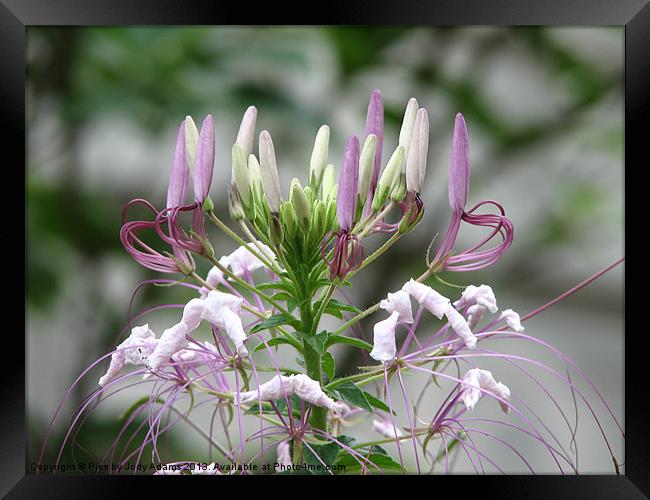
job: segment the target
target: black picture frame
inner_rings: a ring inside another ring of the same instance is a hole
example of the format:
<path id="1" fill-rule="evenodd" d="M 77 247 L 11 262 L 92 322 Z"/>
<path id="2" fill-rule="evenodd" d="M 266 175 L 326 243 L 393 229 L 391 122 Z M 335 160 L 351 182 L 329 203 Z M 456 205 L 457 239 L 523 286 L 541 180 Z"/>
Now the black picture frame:
<path id="1" fill-rule="evenodd" d="M 632 213 L 630 190 L 633 181 L 650 163 L 647 128 L 650 111 L 650 7 L 647 0 L 446 0 L 429 2 L 385 1 L 366 4 L 348 1 L 337 11 L 332 4 L 319 11 L 306 2 L 301 11 L 291 8 L 299 24 L 386 25 L 566 25 L 577 26 L 616 25 L 625 27 L 625 228 L 631 228 Z M 16 165 L 25 164 L 25 99 L 26 27 L 37 25 L 207 25 L 272 23 L 288 24 L 287 11 L 274 4 L 229 6 L 193 0 L 150 0 L 137 2 L 120 0 L 0 0 L 0 86 L 0 107 L 3 119 L 4 157 L 11 153 Z M 650 494 L 650 463 L 649 459 L 650 407 L 646 365 L 647 330 L 631 327 L 633 303 L 645 299 L 642 294 L 626 293 L 631 281 L 626 280 L 625 397 L 625 476 L 566 476 L 448 477 L 443 478 L 409 477 L 407 481 L 417 481 L 418 494 L 439 494 L 441 485 L 452 486 L 457 493 L 468 487 L 479 488 L 482 495 L 519 498 L 643 498 Z M 25 409 L 26 364 L 19 359 L 18 365 L 4 372 L 0 413 L 0 493 L 10 498 L 67 498 L 79 496 L 103 498 L 123 496 L 134 484 L 126 477 L 89 476 L 55 476 L 26 474 L 25 442 L 26 438 Z M 11 334 L 4 332 L 3 352 L 20 353 L 26 346 L 17 329 Z M 367 478 L 374 486 L 388 480 L 398 483 L 405 478 Z M 626 261 L 634 248 L 625 232 Z M 327 479 L 346 482 L 335 488 L 351 486 L 350 477 Z M 242 478 L 231 477 L 214 480 L 233 484 Z M 263 477 L 261 481 L 284 481 L 288 479 Z M 169 480 L 163 480 L 163 487 L 170 485 Z M 252 482 L 238 485 L 248 488 Z"/>

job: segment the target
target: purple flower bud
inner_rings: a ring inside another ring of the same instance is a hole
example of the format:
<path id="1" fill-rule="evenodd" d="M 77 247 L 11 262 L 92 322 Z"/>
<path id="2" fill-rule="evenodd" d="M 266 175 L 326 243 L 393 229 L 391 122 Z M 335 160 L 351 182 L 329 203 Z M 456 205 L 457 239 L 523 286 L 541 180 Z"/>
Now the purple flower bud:
<path id="1" fill-rule="evenodd" d="M 383 139 L 384 111 L 382 98 L 380 90 L 374 90 L 371 95 L 368 107 L 365 131 L 366 136 L 373 134 L 376 136 L 376 145 L 373 172 L 370 187 L 369 198 L 371 198 L 376 188 L 379 176 L 381 164 Z"/>
<path id="2" fill-rule="evenodd" d="M 236 144 L 240 146 L 245 158 L 247 158 L 252 151 L 254 139 L 255 139 L 255 130 L 257 113 L 257 109 L 253 106 L 249 106 L 243 116 L 236 140 Z"/>
<path id="3" fill-rule="evenodd" d="M 337 212 L 340 229 L 344 231 L 349 231 L 352 227 L 354 217 L 356 208 L 359 168 L 359 142 L 357 136 L 351 136 L 346 143 L 343 164 L 339 178 L 339 185 L 337 199 Z"/>
<path id="4" fill-rule="evenodd" d="M 448 189 L 450 206 L 455 211 L 461 211 L 465 208 L 469 186 L 471 167 L 469 156 L 468 134 L 466 124 L 462 114 L 458 113 L 456 116 L 452 142 L 452 150 L 449 168 Z"/>
<path id="5" fill-rule="evenodd" d="M 169 183 L 167 197 L 167 207 L 171 208 L 183 205 L 187 190 L 189 178 L 189 165 L 186 158 L 185 139 L 185 121 L 183 121 L 179 129 L 176 147 L 170 173 Z"/>
<path id="6" fill-rule="evenodd" d="M 215 136 L 214 121 L 212 115 L 208 115 L 204 120 L 201 128 L 193 172 L 193 178 L 195 197 L 196 203 L 203 203 L 208 196 L 212 179 L 214 165 L 215 151 Z"/>

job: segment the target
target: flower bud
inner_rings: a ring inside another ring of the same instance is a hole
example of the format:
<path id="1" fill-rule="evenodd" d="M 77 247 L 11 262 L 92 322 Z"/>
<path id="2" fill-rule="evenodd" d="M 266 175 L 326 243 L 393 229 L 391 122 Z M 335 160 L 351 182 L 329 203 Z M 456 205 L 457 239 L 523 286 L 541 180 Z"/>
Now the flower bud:
<path id="1" fill-rule="evenodd" d="M 260 166 L 258 161 L 254 154 L 250 154 L 248 158 L 248 169 L 250 182 L 252 190 L 258 195 L 262 195 L 263 191 L 261 173 Z"/>
<path id="2" fill-rule="evenodd" d="M 406 162 L 406 185 L 408 192 L 421 193 L 423 188 L 426 170 L 429 136 L 429 129 L 428 116 L 425 109 L 421 108 L 417 113 L 411 141 Z"/>
<path id="3" fill-rule="evenodd" d="M 310 210 L 310 206 L 302 187 L 298 179 L 294 178 L 291 182 L 290 201 L 293 206 L 296 215 L 299 222 L 305 231 L 309 230 Z"/>
<path id="4" fill-rule="evenodd" d="M 215 150 L 215 136 L 214 121 L 212 115 L 208 115 L 204 120 L 202 125 L 195 157 L 194 165 L 193 178 L 195 197 L 195 202 L 203 204 L 208 196 L 211 184 L 214 166 Z"/>
<path id="5" fill-rule="evenodd" d="M 272 139 L 268 131 L 265 130 L 260 133 L 259 142 L 260 166 L 262 182 L 265 195 L 270 211 L 277 214 L 279 210 L 281 198 L 279 180 L 275 154 Z"/>
<path id="6" fill-rule="evenodd" d="M 412 137 L 412 133 L 418 109 L 418 103 L 415 98 L 411 98 L 408 102 L 407 107 L 406 107 L 400 132 L 398 144 L 404 147 L 407 152 L 409 149 Z"/>
<path id="7" fill-rule="evenodd" d="M 246 111 L 242 119 L 236 140 L 236 144 L 239 145 L 245 158 L 251 153 L 255 135 L 255 130 L 257 111 L 254 106 L 249 106 Z"/>
<path id="8" fill-rule="evenodd" d="M 406 194 L 406 179 L 404 174 L 400 173 L 395 183 L 394 183 L 390 193 L 390 199 L 395 202 L 401 202 L 404 198 Z"/>
<path id="9" fill-rule="evenodd" d="M 359 169 L 359 142 L 357 136 L 351 136 L 348 140 L 345 148 L 343 164 L 339 178 L 339 191 L 337 197 L 337 212 L 340 228 L 346 231 L 352 228 L 356 210 Z"/>
<path id="10" fill-rule="evenodd" d="M 331 163 L 325 169 L 323 176 L 322 185 L 322 200 L 328 200 L 334 196 L 335 196 L 335 187 L 337 184 L 335 168 Z"/>
<path id="11" fill-rule="evenodd" d="M 185 152 L 188 164 L 192 168 L 194 167 L 196 150 L 199 139 L 199 132 L 191 116 L 187 115 L 184 122 L 185 146 Z"/>
<path id="12" fill-rule="evenodd" d="M 320 200 L 315 200 L 313 207 L 313 218 L 311 226 L 312 229 L 316 235 L 320 236 L 325 234 L 327 229 L 326 212 L 327 208 L 324 202 Z"/>
<path id="13" fill-rule="evenodd" d="M 463 210 L 466 204 L 470 178 L 471 166 L 469 155 L 468 134 L 466 124 L 462 113 L 457 113 L 455 120 L 452 142 L 452 152 L 449 167 L 448 187 L 449 201 L 451 208 L 455 211 Z"/>
<path id="14" fill-rule="evenodd" d="M 298 227 L 297 218 L 295 211 L 294 206 L 291 202 L 284 202 L 281 204 L 280 211 L 281 217 L 284 230 L 288 238 L 290 239 L 294 238 L 297 232 Z"/>
<path id="15" fill-rule="evenodd" d="M 310 162 L 310 184 L 316 189 L 320 186 L 324 170 L 327 164 L 329 144 L 330 134 L 330 128 L 326 125 L 322 125 L 318 131 L 315 140 Z"/>
<path id="16" fill-rule="evenodd" d="M 189 171 L 186 153 L 185 123 L 182 123 L 179 130 L 175 152 L 170 173 L 167 198 L 167 207 L 170 208 L 183 205 L 187 190 L 189 179 Z"/>
<path id="17" fill-rule="evenodd" d="M 379 180 L 372 204 L 372 210 L 376 212 L 380 210 L 388 198 L 397 183 L 399 183 L 401 172 L 401 168 L 406 154 L 404 146 L 398 146 L 389 160 Z"/>
<path id="18" fill-rule="evenodd" d="M 244 211 L 237 194 L 232 184 L 229 190 L 228 201 L 229 216 L 234 220 L 240 220 L 244 219 Z"/>
<path id="19" fill-rule="evenodd" d="M 237 192 L 244 207 L 248 209 L 252 206 L 251 201 L 251 188 L 248 168 L 244 154 L 241 148 L 238 144 L 234 144 L 232 148 L 232 175 Z"/>
<path id="20" fill-rule="evenodd" d="M 364 205 L 371 185 L 371 183 L 375 161 L 375 154 L 377 143 L 377 136 L 371 134 L 367 136 L 362 149 L 359 162 L 359 180 L 358 193 L 360 196 L 360 203 Z"/>

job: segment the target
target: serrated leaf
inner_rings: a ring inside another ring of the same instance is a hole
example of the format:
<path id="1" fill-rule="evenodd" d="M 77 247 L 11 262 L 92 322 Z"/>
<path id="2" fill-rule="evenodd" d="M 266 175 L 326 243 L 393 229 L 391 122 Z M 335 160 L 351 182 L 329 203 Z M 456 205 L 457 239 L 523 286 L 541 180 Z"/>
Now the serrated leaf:
<path id="1" fill-rule="evenodd" d="M 283 313 L 280 313 L 265 319 L 253 327 L 250 331 L 251 334 L 256 333 L 263 330 L 283 325 L 288 324 L 293 326 L 296 322 L 295 317 L 287 315 Z"/>
<path id="2" fill-rule="evenodd" d="M 335 361 L 333 356 L 330 352 L 325 352 L 322 357 L 321 361 L 323 369 L 329 380 L 333 380 L 335 376 Z"/>
<path id="3" fill-rule="evenodd" d="M 325 348 L 327 348 L 332 345 L 342 343 L 354 346 L 371 352 L 373 348 L 372 345 L 360 339 L 343 335 L 337 334 L 333 334 L 328 337 Z"/>

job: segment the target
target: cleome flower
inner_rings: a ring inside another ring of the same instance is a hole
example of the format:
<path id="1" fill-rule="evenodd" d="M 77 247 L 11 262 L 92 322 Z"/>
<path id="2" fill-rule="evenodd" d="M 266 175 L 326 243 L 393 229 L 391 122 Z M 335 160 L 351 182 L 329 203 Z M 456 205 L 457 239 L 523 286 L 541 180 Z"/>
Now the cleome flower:
<path id="1" fill-rule="evenodd" d="M 464 376 L 462 382 L 464 388 L 462 398 L 467 410 L 471 412 L 480 398 L 484 394 L 489 394 L 501 399 L 499 403 L 504 413 L 508 413 L 509 409 L 509 405 L 507 401 L 510 397 L 510 391 L 508 387 L 501 383 L 496 381 L 490 371 L 475 368 L 468 371 Z"/>

